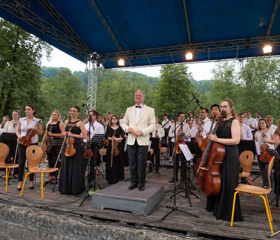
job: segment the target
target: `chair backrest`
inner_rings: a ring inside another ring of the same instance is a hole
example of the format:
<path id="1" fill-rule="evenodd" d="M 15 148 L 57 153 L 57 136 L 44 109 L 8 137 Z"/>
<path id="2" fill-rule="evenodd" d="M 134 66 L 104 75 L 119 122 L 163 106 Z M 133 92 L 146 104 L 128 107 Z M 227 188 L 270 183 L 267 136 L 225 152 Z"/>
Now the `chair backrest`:
<path id="1" fill-rule="evenodd" d="M 254 156 L 252 151 L 244 151 L 240 154 L 239 159 L 243 172 L 245 172 L 249 174 L 251 173 L 251 168 L 253 161 L 253 156 Z"/>
<path id="2" fill-rule="evenodd" d="M 28 168 L 31 168 L 38 167 L 38 164 L 41 162 L 43 154 L 43 150 L 39 146 L 35 145 L 32 145 L 28 147 L 26 151 L 26 156 L 28 163 Z"/>
<path id="3" fill-rule="evenodd" d="M 2 143 L 0 143 L 0 163 L 4 163 L 6 158 L 7 157 L 9 152 L 9 148 L 6 144 Z"/>
<path id="4" fill-rule="evenodd" d="M 161 153 L 163 153 L 167 152 L 167 148 L 165 147 L 161 147 L 160 150 Z"/>
<path id="5" fill-rule="evenodd" d="M 273 156 L 270 161 L 269 163 L 268 172 L 269 187 L 270 190 L 271 188 L 271 182 L 270 178 L 272 171 L 274 163 L 275 157 Z"/>
<path id="6" fill-rule="evenodd" d="M 106 151 L 108 150 L 104 148 L 100 148 L 102 149 L 99 149 L 99 154 L 102 156 L 106 156 Z"/>

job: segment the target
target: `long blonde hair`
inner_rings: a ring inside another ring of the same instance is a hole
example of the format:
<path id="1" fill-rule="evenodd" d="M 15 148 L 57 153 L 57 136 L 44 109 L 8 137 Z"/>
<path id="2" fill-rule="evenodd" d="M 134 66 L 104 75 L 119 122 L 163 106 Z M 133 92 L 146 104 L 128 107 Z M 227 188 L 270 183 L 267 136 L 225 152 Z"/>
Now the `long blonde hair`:
<path id="1" fill-rule="evenodd" d="M 53 112 L 52 110 L 52 113 L 55 112 L 58 114 L 58 121 L 61 121 L 61 114 L 58 110 L 54 110 Z M 48 126 L 52 121 L 52 116 L 50 116 L 49 120 L 46 125 L 46 129 Z"/>

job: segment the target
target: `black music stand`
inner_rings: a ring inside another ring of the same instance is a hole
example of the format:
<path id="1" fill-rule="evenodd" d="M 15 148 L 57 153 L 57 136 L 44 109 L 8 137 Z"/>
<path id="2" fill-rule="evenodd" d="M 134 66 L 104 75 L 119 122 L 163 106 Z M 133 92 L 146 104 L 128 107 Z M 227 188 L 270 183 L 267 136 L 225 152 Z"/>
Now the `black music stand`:
<path id="1" fill-rule="evenodd" d="M 88 192 L 89 191 L 89 187 L 92 183 L 93 187 L 93 191 L 96 191 L 97 187 L 100 189 L 102 189 L 102 188 L 99 184 L 96 178 L 96 173 L 95 175 L 96 169 L 96 163 L 95 159 L 93 160 L 94 168 L 93 166 L 94 172 L 94 177 L 92 181 L 90 182 L 88 182 L 89 178 L 90 168 L 90 163 L 88 160 L 87 169 L 87 176 L 85 177 L 86 179 L 86 195 L 83 200 L 80 204 L 79 207 L 81 207 L 84 201 L 90 196 Z M 104 142 L 105 134 L 95 134 L 89 142 L 89 148 L 91 145 L 99 147 L 100 148 L 102 147 Z"/>
<path id="2" fill-rule="evenodd" d="M 240 140 L 240 143 L 238 144 L 239 154 L 240 154 L 244 151 L 248 150 L 253 152 L 253 154 L 257 154 L 256 149 L 255 142 L 252 140 Z"/>
<path id="3" fill-rule="evenodd" d="M 173 131 L 175 142 L 174 151 L 175 154 L 173 154 L 173 178 L 174 182 L 173 195 L 172 194 L 171 199 L 173 196 L 173 205 L 172 207 L 168 206 L 165 207 L 171 209 L 170 211 L 161 218 L 161 220 L 163 220 L 172 213 L 176 211 L 178 211 L 182 213 L 189 214 L 190 216 L 197 217 L 197 218 L 199 217 L 193 214 L 179 209 L 176 204 L 176 198 L 177 192 L 176 194 L 177 185 L 176 187 L 177 173 L 176 155 L 176 149 L 175 151 L 176 146 L 176 128 L 177 130 L 176 124 L 178 119 L 177 119 L 179 112 L 180 112 L 184 109 L 194 100 L 196 100 L 196 103 L 199 104 L 199 102 L 197 98 L 195 97 L 193 93 L 192 92 L 193 97 L 190 101 L 185 104 L 178 112 L 176 112 L 172 118 L 176 119 L 175 120 L 174 125 L 174 133 Z"/>
<path id="4" fill-rule="evenodd" d="M 46 151 L 46 153 L 49 153 L 54 152 L 61 148 L 64 141 L 64 138 L 59 138 L 57 139 L 52 139 L 52 140 L 48 147 Z M 53 188 L 53 192 L 54 192 L 56 185 L 59 180 L 57 175 L 55 179 L 55 182 Z M 47 182 L 43 185 L 45 186 L 50 182 Z M 55 164 L 54 169 L 56 166 Z"/>

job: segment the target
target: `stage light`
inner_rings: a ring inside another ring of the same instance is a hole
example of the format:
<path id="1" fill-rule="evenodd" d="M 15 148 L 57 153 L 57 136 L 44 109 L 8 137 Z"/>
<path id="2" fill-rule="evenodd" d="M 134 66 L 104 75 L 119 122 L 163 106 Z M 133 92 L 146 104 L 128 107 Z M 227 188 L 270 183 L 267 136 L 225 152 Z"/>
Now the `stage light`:
<path id="1" fill-rule="evenodd" d="M 272 51 L 272 46 L 268 44 L 263 47 L 263 53 L 265 54 L 273 52 Z"/>
<path id="2" fill-rule="evenodd" d="M 192 60 L 193 58 L 193 53 L 191 52 L 187 52 L 185 56 L 186 60 Z"/>
<path id="3" fill-rule="evenodd" d="M 118 60 L 118 66 L 125 66 L 125 63 L 124 58 L 123 60 L 122 58 Z"/>

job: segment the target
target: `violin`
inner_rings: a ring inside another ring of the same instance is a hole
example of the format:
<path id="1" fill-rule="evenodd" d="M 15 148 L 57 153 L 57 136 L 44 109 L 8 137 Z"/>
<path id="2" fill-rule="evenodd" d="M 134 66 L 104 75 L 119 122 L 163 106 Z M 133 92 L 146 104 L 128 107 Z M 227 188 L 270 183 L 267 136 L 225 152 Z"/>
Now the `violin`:
<path id="1" fill-rule="evenodd" d="M 91 149 L 88 148 L 87 143 L 85 143 L 85 147 L 84 154 L 83 153 L 84 158 L 92 158 L 93 157 L 93 153 Z"/>
<path id="2" fill-rule="evenodd" d="M 114 133 L 112 137 L 111 148 L 111 166 L 112 168 L 113 160 L 113 156 L 118 156 L 120 152 L 119 153 L 118 145 L 118 141 L 114 140 L 115 135 L 116 131 L 114 131 Z"/>
<path id="3" fill-rule="evenodd" d="M 196 170 L 198 175 L 198 183 L 199 189 L 205 193 L 205 195 L 219 195 L 221 188 L 221 184 L 220 167 L 223 162 L 225 154 L 225 150 L 224 145 L 212 141 L 212 140 L 208 139 L 206 145 L 202 147 L 202 154 L 201 158 L 197 162 Z M 219 117 L 219 121 L 212 132 L 213 123 L 214 125 L 214 119 L 211 127 L 211 133 L 216 134 L 217 127 L 221 124 L 221 120 L 225 117 L 225 113 Z"/>
<path id="4" fill-rule="evenodd" d="M 271 158 L 272 158 L 270 154 L 268 153 L 267 149 L 269 149 L 269 145 L 264 142 L 264 143 L 260 145 L 260 149 L 261 153 L 260 158 L 261 161 L 265 161 L 270 162 Z M 264 133 L 262 136 L 263 137 L 265 137 Z"/>
<path id="5" fill-rule="evenodd" d="M 177 137 L 176 138 L 176 154 L 181 154 L 181 149 L 179 145 L 179 143 L 183 142 L 184 140 L 184 139 L 181 135 L 183 132 L 183 123 L 181 123 L 180 132 Z M 179 132 L 178 130 L 178 133 L 179 133 Z"/>
<path id="6" fill-rule="evenodd" d="M 67 134 L 66 137 L 68 137 L 65 150 L 64 154 L 67 158 L 68 157 L 75 155 L 76 151 L 75 147 L 74 146 L 74 141 L 75 141 L 74 137 L 71 136 L 70 138 Z M 73 126 L 70 126 L 69 129 L 70 132 Z"/>
<path id="7" fill-rule="evenodd" d="M 27 132 L 26 136 L 22 137 L 19 141 L 19 143 L 27 147 L 30 145 L 31 145 L 31 141 L 32 137 L 34 137 L 37 133 L 35 129 L 33 127 L 32 129 L 28 129 Z M 36 124 L 35 126 L 38 126 L 41 122 L 41 120 L 39 120 Z"/>

